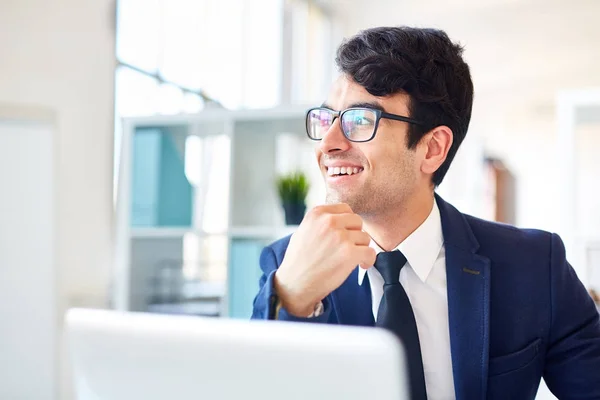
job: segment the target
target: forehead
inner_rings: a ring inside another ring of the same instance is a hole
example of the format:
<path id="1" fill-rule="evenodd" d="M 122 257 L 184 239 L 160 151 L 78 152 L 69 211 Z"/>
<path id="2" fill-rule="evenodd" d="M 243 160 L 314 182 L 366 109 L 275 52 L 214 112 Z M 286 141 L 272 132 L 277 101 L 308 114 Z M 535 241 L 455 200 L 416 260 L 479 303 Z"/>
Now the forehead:
<path id="1" fill-rule="evenodd" d="M 409 96 L 405 93 L 398 93 L 386 96 L 375 96 L 371 94 L 363 87 L 354 81 L 346 75 L 342 74 L 336 79 L 331 88 L 324 105 L 332 109 L 337 111 L 363 104 L 372 104 L 386 112 L 400 115 L 409 116 Z"/>

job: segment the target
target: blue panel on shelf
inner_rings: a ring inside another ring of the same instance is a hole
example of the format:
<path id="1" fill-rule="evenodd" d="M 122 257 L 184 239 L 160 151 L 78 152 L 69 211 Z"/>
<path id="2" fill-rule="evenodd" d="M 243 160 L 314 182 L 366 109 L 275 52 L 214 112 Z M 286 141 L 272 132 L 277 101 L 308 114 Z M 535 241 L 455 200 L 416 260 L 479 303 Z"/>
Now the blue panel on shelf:
<path id="1" fill-rule="evenodd" d="M 178 150 L 175 143 L 174 138 L 170 135 L 163 135 L 161 154 L 160 185 L 158 209 L 158 224 L 161 226 L 191 226 L 192 220 L 192 188 L 185 174 L 185 164 L 184 159 L 185 149 Z"/>
<path id="2" fill-rule="evenodd" d="M 184 148 L 178 149 L 172 136 L 159 128 L 146 128 L 137 130 L 133 138 L 132 198 L 131 225 L 135 227 L 170 226 L 191 226 L 192 220 L 192 187 L 185 176 Z"/>
<path id="3" fill-rule="evenodd" d="M 158 206 L 159 177 L 161 142 L 162 133 L 157 129 L 146 129 L 137 131 L 133 137 L 132 187 L 131 188 L 131 222 L 132 226 L 139 227 L 155 226 L 158 224 L 156 211 Z"/>
<path id="4" fill-rule="evenodd" d="M 248 319 L 251 317 L 253 301 L 258 291 L 258 286 L 261 273 L 259 262 L 260 253 L 266 244 L 264 240 L 233 239 L 231 242 L 229 263 L 228 280 L 228 299 L 229 317 L 234 318 Z"/>

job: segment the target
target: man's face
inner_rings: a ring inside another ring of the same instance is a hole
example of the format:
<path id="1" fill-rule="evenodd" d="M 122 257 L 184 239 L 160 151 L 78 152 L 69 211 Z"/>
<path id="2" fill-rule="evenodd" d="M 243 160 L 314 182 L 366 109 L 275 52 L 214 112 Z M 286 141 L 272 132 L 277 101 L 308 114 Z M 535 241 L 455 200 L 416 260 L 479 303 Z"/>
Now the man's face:
<path id="1" fill-rule="evenodd" d="M 374 140 L 368 142 L 358 143 L 349 141 L 342 132 L 338 117 L 320 142 L 316 149 L 316 157 L 325 180 L 327 204 L 347 202 L 356 214 L 365 216 L 382 214 L 391 209 L 401 207 L 406 201 L 424 181 L 419 171 L 419 158 L 415 150 L 409 150 L 406 145 L 409 125 L 404 122 L 381 118 Z M 403 116 L 410 116 L 408 108 L 409 96 L 401 93 L 383 97 L 377 97 L 370 94 L 361 86 L 342 74 L 335 82 L 325 103 L 326 107 L 336 111 L 340 111 L 357 105 L 372 104 L 382 107 L 383 111 Z M 340 174 L 345 170 L 346 174 Z"/>

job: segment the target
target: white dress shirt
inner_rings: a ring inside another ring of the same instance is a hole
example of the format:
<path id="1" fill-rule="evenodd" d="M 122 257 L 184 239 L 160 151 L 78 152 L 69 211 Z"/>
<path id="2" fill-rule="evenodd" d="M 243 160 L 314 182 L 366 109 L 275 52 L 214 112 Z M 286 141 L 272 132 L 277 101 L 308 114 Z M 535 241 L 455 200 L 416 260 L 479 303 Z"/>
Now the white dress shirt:
<path id="1" fill-rule="evenodd" d="M 407 263 L 401 270 L 399 280 L 407 294 L 415 315 L 423 362 L 427 395 L 429 400 L 455 399 L 450 344 L 445 254 L 445 250 L 440 215 L 438 207 L 435 201 L 431 213 L 423 223 L 397 247 L 407 259 Z M 368 274 L 372 296 L 372 310 L 376 321 L 380 303 L 382 299 L 384 279 L 375 268 L 364 269 L 359 268 L 358 282 L 361 286 L 365 275 Z M 372 240 L 370 245 L 377 253 L 384 251 Z"/>

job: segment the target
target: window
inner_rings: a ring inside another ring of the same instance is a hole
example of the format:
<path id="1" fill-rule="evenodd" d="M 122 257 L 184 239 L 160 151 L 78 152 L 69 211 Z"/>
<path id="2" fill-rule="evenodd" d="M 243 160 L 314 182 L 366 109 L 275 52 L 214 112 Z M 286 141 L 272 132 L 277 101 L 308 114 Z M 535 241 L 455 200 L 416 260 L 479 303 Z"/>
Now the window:
<path id="1" fill-rule="evenodd" d="M 292 103 L 303 104 L 313 104 L 317 102 L 322 102 L 326 95 L 332 79 L 334 53 L 333 32 L 333 23 L 328 11 L 312 1 L 300 0 L 288 0 L 288 12 L 291 28 L 291 77 L 290 99 Z"/>
<path id="2" fill-rule="evenodd" d="M 114 191 L 116 199 L 118 169 L 120 160 L 120 144 L 121 118 L 157 114 L 195 113 L 202 109 L 207 101 L 213 101 L 227 108 L 266 108 L 275 106 L 281 102 L 281 65 L 283 10 L 283 0 L 119 0 L 117 4 L 117 56 L 115 114 L 115 168 Z"/>

